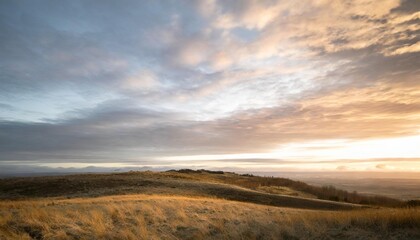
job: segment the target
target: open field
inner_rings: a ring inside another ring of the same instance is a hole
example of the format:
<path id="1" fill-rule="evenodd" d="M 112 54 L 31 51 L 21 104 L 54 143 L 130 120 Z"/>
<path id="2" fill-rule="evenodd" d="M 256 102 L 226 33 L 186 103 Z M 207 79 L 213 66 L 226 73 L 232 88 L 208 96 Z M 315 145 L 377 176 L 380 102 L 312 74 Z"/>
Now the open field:
<path id="1" fill-rule="evenodd" d="M 293 188 L 294 184 L 285 187 L 285 180 L 205 171 L 172 171 L 168 172 L 135 172 L 119 174 L 94 174 L 47 177 L 0 179 L 0 239 L 420 239 L 420 208 L 393 208 L 363 205 L 317 199 L 315 195 Z"/>

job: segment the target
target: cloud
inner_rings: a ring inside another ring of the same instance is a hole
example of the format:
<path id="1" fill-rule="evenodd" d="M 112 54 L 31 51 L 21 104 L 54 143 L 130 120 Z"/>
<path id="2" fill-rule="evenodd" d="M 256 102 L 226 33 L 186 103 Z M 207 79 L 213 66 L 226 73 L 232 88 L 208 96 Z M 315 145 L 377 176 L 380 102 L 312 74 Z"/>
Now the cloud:
<path id="1" fill-rule="evenodd" d="M 0 103 L 0 109 L 8 111 L 12 111 L 16 109 L 15 108 L 8 104 Z"/>
<path id="2" fill-rule="evenodd" d="M 141 70 L 126 78 L 122 83 L 122 88 L 127 90 L 128 91 L 150 91 L 155 89 L 159 87 L 160 83 L 155 73 L 151 71 L 146 69 L 147 70 Z"/>
<path id="3" fill-rule="evenodd" d="M 247 1 L 243 1 L 242 3 L 236 3 L 233 1 L 227 1 L 226 5 L 221 8 L 224 13 L 219 15 L 214 22 L 214 26 L 217 28 L 231 29 L 237 27 L 245 27 L 249 29 L 262 29 L 276 19 L 280 13 L 281 9 L 281 5 L 278 1 L 270 2 L 264 2 L 252 0 Z"/>
<path id="4" fill-rule="evenodd" d="M 407 53 L 414 52 L 419 52 L 420 50 L 420 42 L 418 42 L 411 45 L 405 46 L 404 46 L 395 50 L 391 53 L 389 54 L 394 55 L 395 55 Z"/>
<path id="5" fill-rule="evenodd" d="M 381 170 L 389 168 L 388 167 L 388 166 L 384 164 L 377 164 L 376 167 L 377 169 L 381 169 Z"/>
<path id="6" fill-rule="evenodd" d="M 344 171 L 348 170 L 348 167 L 343 165 L 341 165 L 336 168 L 336 169 L 340 171 Z"/>
<path id="7" fill-rule="evenodd" d="M 270 151 L 282 144 L 315 140 L 384 138 L 405 136 L 418 134 L 420 113 L 419 72 L 418 68 L 419 14 L 420 5 L 414 1 L 333 1 L 215 1 L 161 1 L 145 2 L 127 1 L 118 4 L 75 1 L 66 4 L 45 2 L 30 3 L 0 2 L 0 121 L 0 153 L 2 161 L 18 160 L 41 163 L 45 161 L 116 162 L 144 161 L 148 158 L 195 154 L 217 154 Z"/>
<path id="8" fill-rule="evenodd" d="M 176 52 L 170 54 L 172 59 L 173 64 L 179 64 L 187 66 L 196 66 L 206 60 L 208 54 L 209 48 L 206 43 L 207 42 L 197 39 L 195 40 L 188 40 L 184 42 L 182 42 L 182 44 L 176 51 Z"/>
<path id="9" fill-rule="evenodd" d="M 406 44 L 405 41 L 415 41 L 418 28 L 414 23 L 410 24 L 412 20 L 418 19 L 417 15 L 399 11 L 392 11 L 400 5 L 399 1 L 392 0 L 383 2 L 354 1 L 350 3 L 339 1 L 302 2 L 298 4 L 290 2 L 278 1 L 269 2 L 249 1 L 239 5 L 228 3 L 223 7 L 224 11 L 215 18 L 216 28 L 225 28 L 230 29 L 237 28 L 260 29 L 257 39 L 251 43 L 244 45 L 239 41 L 233 44 L 229 44 L 229 50 L 232 46 L 236 50 L 231 52 L 239 59 L 243 57 L 251 58 L 261 56 L 265 58 L 283 53 L 292 49 L 300 49 L 309 52 L 337 52 L 345 50 L 362 49 L 370 47 L 376 47 L 377 51 L 385 54 L 397 46 Z"/>

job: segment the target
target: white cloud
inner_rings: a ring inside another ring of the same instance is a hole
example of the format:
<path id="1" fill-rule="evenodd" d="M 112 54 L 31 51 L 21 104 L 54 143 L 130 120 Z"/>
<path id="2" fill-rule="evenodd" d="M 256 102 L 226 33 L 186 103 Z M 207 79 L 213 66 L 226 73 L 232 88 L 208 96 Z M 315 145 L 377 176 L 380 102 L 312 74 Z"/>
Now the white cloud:
<path id="1" fill-rule="evenodd" d="M 143 69 L 136 72 L 125 79 L 122 83 L 122 88 L 129 91 L 143 91 L 145 92 L 154 90 L 160 86 L 159 80 L 153 71 L 147 69 Z"/>

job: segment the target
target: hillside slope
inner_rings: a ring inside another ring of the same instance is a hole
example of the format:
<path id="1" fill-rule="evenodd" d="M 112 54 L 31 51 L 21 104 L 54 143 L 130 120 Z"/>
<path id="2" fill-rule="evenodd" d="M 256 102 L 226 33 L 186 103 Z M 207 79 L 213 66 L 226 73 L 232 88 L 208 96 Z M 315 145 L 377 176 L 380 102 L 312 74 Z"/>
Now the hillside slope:
<path id="1" fill-rule="evenodd" d="M 137 172 L 106 174 L 88 174 L 61 176 L 0 179 L 0 239 L 178 239 L 420 239 L 420 209 L 415 207 L 411 208 L 390 208 L 366 206 L 333 201 L 318 200 L 314 194 L 300 190 L 323 190 L 303 183 L 281 178 L 266 178 L 222 172 L 182 170 L 163 172 Z"/>
<path id="2" fill-rule="evenodd" d="M 16 178 L 0 180 L 0 199 L 13 199 L 32 198 L 55 197 L 94 197 L 108 195 L 135 194 L 155 194 L 180 196 L 203 197 L 209 197 L 283 207 L 290 207 L 306 209 L 317 209 L 338 210 L 359 208 L 359 205 L 292 196 L 263 192 L 234 185 L 218 182 L 211 178 L 211 174 L 199 174 L 171 173 L 135 172 L 136 173 L 113 174 L 88 174 L 64 176 L 39 177 L 29 178 Z"/>

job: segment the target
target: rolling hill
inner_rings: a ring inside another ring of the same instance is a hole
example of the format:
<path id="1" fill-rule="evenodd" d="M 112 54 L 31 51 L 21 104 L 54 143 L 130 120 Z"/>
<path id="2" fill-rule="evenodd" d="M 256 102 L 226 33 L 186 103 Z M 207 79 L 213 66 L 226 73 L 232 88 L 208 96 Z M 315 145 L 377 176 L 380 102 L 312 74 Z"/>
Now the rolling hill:
<path id="1" fill-rule="evenodd" d="M 304 183 L 282 178 L 271 178 L 203 170 L 173 170 L 165 172 L 136 172 L 105 174 L 82 174 L 78 175 L 0 179 L 0 239 L 312 239 L 359 239 L 360 235 L 367 239 L 375 239 L 379 236 L 395 239 L 415 239 L 420 237 L 420 211 L 417 207 L 407 208 L 404 202 L 392 199 L 379 197 L 374 198 L 360 195 L 354 196 L 342 190 L 310 186 Z M 380 204 L 373 203 L 380 199 L 386 199 Z M 330 198 L 337 201 L 324 200 L 319 198 Z M 392 208 L 383 205 L 395 204 Z M 357 199 L 359 203 L 350 203 Z M 367 204 L 358 204 L 364 200 Z"/>

